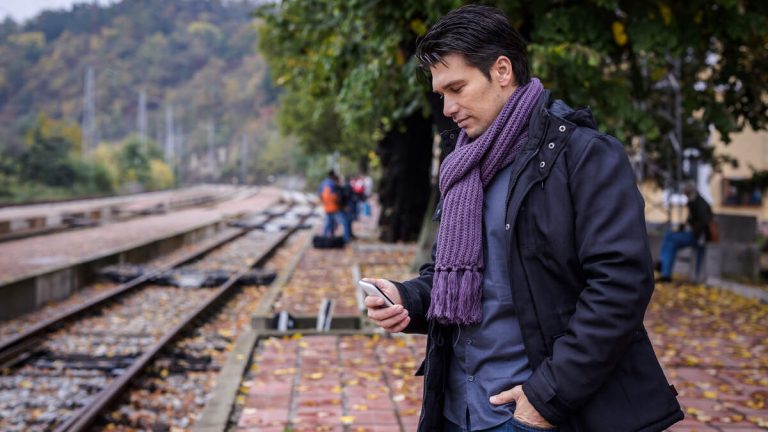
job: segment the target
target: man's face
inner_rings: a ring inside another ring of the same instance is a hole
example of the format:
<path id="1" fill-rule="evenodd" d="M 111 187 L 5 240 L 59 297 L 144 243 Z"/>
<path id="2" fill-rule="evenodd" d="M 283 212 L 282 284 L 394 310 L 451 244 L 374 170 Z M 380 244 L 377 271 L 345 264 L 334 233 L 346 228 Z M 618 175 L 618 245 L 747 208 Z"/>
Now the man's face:
<path id="1" fill-rule="evenodd" d="M 443 57 L 445 64 L 439 62 L 431 66 L 433 91 L 441 95 L 444 103 L 443 114 L 453 119 L 467 134 L 471 138 L 475 138 L 481 135 L 494 121 L 514 90 L 514 79 L 508 59 L 501 57 L 490 69 L 490 80 L 477 68 L 468 64 L 461 54 L 450 54 Z"/>

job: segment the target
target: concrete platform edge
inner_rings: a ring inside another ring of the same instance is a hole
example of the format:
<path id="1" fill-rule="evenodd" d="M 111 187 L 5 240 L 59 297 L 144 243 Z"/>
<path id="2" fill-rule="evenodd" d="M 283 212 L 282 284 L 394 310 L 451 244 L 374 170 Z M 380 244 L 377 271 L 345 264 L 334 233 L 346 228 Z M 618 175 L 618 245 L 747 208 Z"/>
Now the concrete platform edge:
<path id="1" fill-rule="evenodd" d="M 191 430 L 194 432 L 205 432 L 224 431 L 228 424 L 230 415 L 242 380 L 256 344 L 261 334 L 255 330 L 248 330 L 239 336 L 232 351 L 229 355 L 225 364 L 218 376 L 211 398 L 205 406 L 198 420 Z"/>
<path id="2" fill-rule="evenodd" d="M 198 224 L 176 231 L 166 234 L 162 237 L 128 243 L 116 248 L 105 250 L 91 256 L 83 257 L 78 260 L 56 265 L 5 280 L 0 280 L 0 288 L 21 281 L 34 278 L 53 273 L 70 268 L 76 265 L 97 261 L 101 259 L 150 245 L 156 242 L 196 232 L 196 231 L 219 226 L 223 227 L 226 223 L 227 219 L 219 217 L 215 219 Z"/>
<path id="3" fill-rule="evenodd" d="M 706 286 L 717 288 L 722 288 L 744 297 L 757 299 L 762 303 L 768 303 L 768 292 L 760 289 L 739 283 L 714 277 L 709 277 L 706 281 Z"/>
<path id="4" fill-rule="evenodd" d="M 256 326 L 257 322 L 261 322 L 260 318 L 267 317 L 271 317 L 271 309 L 272 305 L 282 290 L 284 286 L 290 279 L 306 252 L 312 246 L 312 238 L 310 236 L 297 254 L 295 255 L 286 268 L 270 286 L 270 287 L 261 300 L 259 305 L 254 314 L 254 328 L 259 329 L 261 327 Z"/>

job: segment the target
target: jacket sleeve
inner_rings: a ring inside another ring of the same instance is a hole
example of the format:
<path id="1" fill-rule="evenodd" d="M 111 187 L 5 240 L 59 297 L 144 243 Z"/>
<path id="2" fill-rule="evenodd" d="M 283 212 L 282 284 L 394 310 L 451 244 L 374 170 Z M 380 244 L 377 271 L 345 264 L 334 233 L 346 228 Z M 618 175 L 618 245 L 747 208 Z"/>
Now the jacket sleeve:
<path id="1" fill-rule="evenodd" d="M 654 287 L 652 264 L 647 237 L 644 214 L 644 201 L 637 188 L 631 168 L 623 146 L 614 138 L 598 134 L 585 145 L 571 147 L 572 154 L 567 158 L 569 186 L 574 215 L 575 246 L 586 284 L 578 297 L 575 309 L 564 335 L 555 339 L 551 356 L 542 362 L 523 386 L 523 391 L 540 414 L 553 424 L 561 424 L 597 391 L 613 371 L 631 341 L 634 334 L 642 325 L 643 317 Z"/>
<path id="2" fill-rule="evenodd" d="M 428 324 L 426 316 L 430 305 L 432 282 L 434 271 L 434 265 L 436 250 L 436 241 L 432 247 L 432 258 L 431 262 L 422 265 L 417 278 L 402 282 L 393 282 L 398 288 L 404 307 L 408 310 L 411 321 L 408 326 L 404 331 L 406 333 L 415 333 L 426 334 L 428 329 Z"/>

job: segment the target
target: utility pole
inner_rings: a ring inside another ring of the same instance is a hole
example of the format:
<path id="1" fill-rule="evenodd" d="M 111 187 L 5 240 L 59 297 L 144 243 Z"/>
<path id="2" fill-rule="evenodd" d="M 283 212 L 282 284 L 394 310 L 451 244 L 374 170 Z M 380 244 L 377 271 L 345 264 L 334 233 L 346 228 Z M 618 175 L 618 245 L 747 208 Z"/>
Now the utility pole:
<path id="1" fill-rule="evenodd" d="M 163 129 L 162 124 L 158 124 L 156 123 L 157 129 L 156 127 L 156 132 L 155 145 L 159 151 L 161 149 L 164 141 L 163 140 Z M 149 151 L 147 154 L 148 158 L 149 156 Z M 157 118 L 156 122 L 158 122 Z"/>
<path id="2" fill-rule="evenodd" d="M 682 128 L 681 88 L 677 77 L 681 75 L 681 67 L 680 60 L 676 58 L 674 62 L 674 73 L 669 73 L 669 81 L 674 97 L 673 115 L 675 120 L 674 139 L 670 139 L 676 152 L 677 161 L 675 174 L 676 176 L 676 182 L 674 190 L 676 194 L 681 193 L 683 152 L 684 146 Z M 678 206 L 678 223 L 682 223 L 682 216 L 683 210 L 682 206 Z"/>
<path id="3" fill-rule="evenodd" d="M 169 103 L 166 103 L 165 112 L 165 133 L 164 156 L 165 161 L 172 169 L 174 164 L 175 138 L 173 105 Z"/>
<path id="4" fill-rule="evenodd" d="M 147 114 L 146 110 L 147 108 L 146 91 L 143 87 L 139 92 L 139 97 L 137 119 L 138 134 L 143 146 L 145 151 L 147 150 Z"/>
<path id="5" fill-rule="evenodd" d="M 95 72 L 93 67 L 89 66 L 86 71 L 84 88 L 83 111 L 82 126 L 81 124 L 82 134 L 82 150 L 84 154 L 89 154 L 96 146 L 98 139 L 96 125 L 95 94 Z"/>
<path id="6" fill-rule="evenodd" d="M 215 170 L 214 131 L 214 124 L 212 119 L 208 125 L 207 147 L 208 153 L 208 163 L 209 181 L 213 181 Z"/>
<path id="7" fill-rule="evenodd" d="M 176 140 L 176 162 L 177 184 L 181 186 L 182 182 L 184 173 L 183 174 L 184 166 L 184 138 L 183 129 L 180 121 L 177 127 Z"/>
<path id="8" fill-rule="evenodd" d="M 247 140 L 247 136 L 244 132 L 241 137 L 240 154 L 240 183 L 245 185 L 246 181 L 246 168 L 247 150 L 248 144 Z"/>
<path id="9" fill-rule="evenodd" d="M 682 115 L 681 89 L 678 78 L 681 73 L 680 59 L 675 59 L 672 63 L 672 69 L 662 81 L 657 82 L 654 86 L 655 89 L 671 91 L 673 98 L 669 113 L 661 112 L 670 122 L 674 124 L 674 130 L 668 133 L 667 138 L 673 148 L 676 165 L 674 168 L 672 158 L 667 159 L 668 167 L 667 172 L 670 173 L 666 187 L 670 191 L 670 195 L 677 198 L 681 189 L 682 177 L 683 150 Z M 672 218 L 672 205 L 677 206 L 677 223 L 681 223 L 683 209 L 679 203 L 672 203 L 676 200 L 670 200 L 667 212 L 669 223 L 671 228 Z"/>

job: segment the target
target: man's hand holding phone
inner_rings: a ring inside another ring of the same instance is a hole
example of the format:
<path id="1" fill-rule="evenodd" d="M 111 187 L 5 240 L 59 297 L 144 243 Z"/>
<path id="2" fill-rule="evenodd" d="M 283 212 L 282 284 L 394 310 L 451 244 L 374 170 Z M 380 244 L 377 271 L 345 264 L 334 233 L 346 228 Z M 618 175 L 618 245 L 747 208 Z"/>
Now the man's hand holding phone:
<path id="1" fill-rule="evenodd" d="M 389 332 L 394 333 L 400 332 L 404 330 L 410 322 L 410 318 L 406 309 L 404 309 L 399 292 L 395 285 L 386 279 L 373 279 L 367 278 L 362 280 L 372 284 L 395 304 L 389 307 L 387 300 L 383 296 L 373 295 L 367 295 L 364 300 L 364 304 L 367 308 L 367 314 L 369 318 L 373 323 Z"/>

